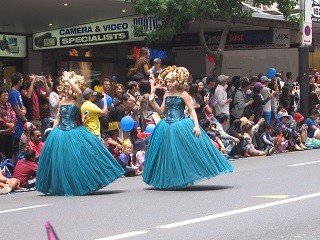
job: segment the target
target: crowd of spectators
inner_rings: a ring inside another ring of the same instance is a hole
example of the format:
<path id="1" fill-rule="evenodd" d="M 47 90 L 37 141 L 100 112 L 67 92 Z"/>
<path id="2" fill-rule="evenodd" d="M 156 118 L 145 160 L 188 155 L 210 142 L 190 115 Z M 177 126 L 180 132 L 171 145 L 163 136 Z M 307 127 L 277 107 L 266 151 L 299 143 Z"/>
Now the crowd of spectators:
<path id="1" fill-rule="evenodd" d="M 224 74 L 217 76 L 213 75 L 200 79 L 190 79 L 189 85 L 186 89 L 194 106 L 200 124 L 212 141 L 212 147 L 216 147 L 227 159 L 232 160 L 242 157 L 259 156 L 267 156 L 276 153 L 285 153 L 289 151 L 302 151 L 320 146 L 320 131 L 318 125 L 319 114 L 318 109 L 320 102 L 318 95 L 320 81 L 318 73 L 309 77 L 310 89 L 309 97 L 310 103 L 310 116 L 305 120 L 299 111 L 299 101 L 300 91 L 298 83 L 294 81 L 292 73 L 288 72 L 285 77 L 278 74 L 271 78 L 266 76 L 236 77 L 230 78 Z M 166 89 L 159 78 L 162 63 L 160 58 L 154 59 L 152 68 L 149 62 L 149 52 L 147 48 L 142 48 L 135 66 L 129 73 L 130 80 L 126 86 L 108 79 L 94 80 L 83 93 L 83 104 L 81 108 L 82 119 L 81 123 L 100 139 L 125 170 L 124 176 L 136 176 L 142 174 L 150 133 L 145 132 L 148 125 L 157 123 L 159 117 L 165 117 L 157 115 L 149 102 L 149 95 L 151 91 L 155 91 L 157 104 L 162 105 Z M 12 89 L 0 88 L 0 150 L 3 159 L 11 159 L 15 164 L 15 168 L 7 178 L 5 170 L 0 173 L 0 189 L 5 194 L 9 189 L 28 188 L 34 188 L 36 179 L 37 165 L 37 160 L 41 155 L 41 150 L 55 120 L 59 104 L 63 96 L 59 90 L 59 80 L 53 81 L 49 73 L 43 73 L 39 76 L 29 73 L 24 80 L 22 73 L 14 73 L 11 78 Z M 133 129 L 129 132 L 122 130 L 121 121 L 125 116 L 131 116 L 134 121 Z M 185 117 L 190 117 L 189 111 L 185 108 Z"/>

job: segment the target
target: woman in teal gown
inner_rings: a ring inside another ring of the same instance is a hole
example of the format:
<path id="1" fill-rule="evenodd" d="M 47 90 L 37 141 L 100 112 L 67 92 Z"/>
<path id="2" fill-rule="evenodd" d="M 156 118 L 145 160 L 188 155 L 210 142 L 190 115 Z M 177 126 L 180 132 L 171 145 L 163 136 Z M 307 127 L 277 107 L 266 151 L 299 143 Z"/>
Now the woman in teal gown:
<path id="1" fill-rule="evenodd" d="M 199 128 L 197 116 L 190 100 L 190 96 L 183 89 L 186 85 L 189 74 L 187 69 L 173 66 L 165 69 L 161 72 L 161 77 L 165 82 L 168 89 L 164 97 L 164 100 L 160 108 L 155 102 L 154 97 L 154 92 L 151 92 L 149 99 L 153 107 L 161 114 L 166 114 L 166 117 L 159 122 L 151 136 L 151 140 L 149 144 L 144 165 L 143 177 L 143 181 L 148 184 L 160 189 L 171 189 L 184 188 L 195 183 L 197 181 L 211 178 L 223 173 L 233 172 L 233 167 L 214 146 L 204 130 Z M 184 109 L 187 104 L 192 119 L 184 117 Z"/>
<path id="2" fill-rule="evenodd" d="M 65 71 L 63 79 L 65 83 L 65 97 L 60 101 L 57 117 L 52 130 L 49 135 L 42 150 L 38 165 L 36 184 L 37 191 L 47 194 L 67 196 L 84 195 L 98 190 L 104 187 L 123 175 L 124 171 L 120 165 L 113 157 L 107 149 L 97 137 L 83 126 L 79 126 L 80 112 L 80 108 L 82 101 L 82 93 L 79 87 L 73 80 L 69 80 L 69 75 Z M 75 92 L 76 98 L 73 97 Z"/>

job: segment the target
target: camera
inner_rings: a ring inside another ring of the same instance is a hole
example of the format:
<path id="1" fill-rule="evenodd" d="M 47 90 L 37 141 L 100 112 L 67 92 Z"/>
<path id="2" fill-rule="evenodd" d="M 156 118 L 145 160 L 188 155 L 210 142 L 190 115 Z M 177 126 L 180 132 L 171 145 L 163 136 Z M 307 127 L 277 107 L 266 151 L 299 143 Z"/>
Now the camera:
<path id="1" fill-rule="evenodd" d="M 57 45 L 57 41 L 56 37 L 52 37 L 52 34 L 49 32 L 46 33 L 40 36 L 35 38 L 34 41 L 35 46 L 40 48 L 45 47 L 50 47 L 55 46 Z"/>
<path id="2" fill-rule="evenodd" d="M 40 81 L 44 79 L 44 77 L 42 76 L 38 76 L 34 79 L 36 79 L 36 81 Z"/>
<path id="3" fill-rule="evenodd" d="M 6 40 L 6 36 L 3 36 L 3 40 L 0 40 L 0 50 L 5 51 L 5 50 L 9 51 L 9 43 L 7 39 Z"/>

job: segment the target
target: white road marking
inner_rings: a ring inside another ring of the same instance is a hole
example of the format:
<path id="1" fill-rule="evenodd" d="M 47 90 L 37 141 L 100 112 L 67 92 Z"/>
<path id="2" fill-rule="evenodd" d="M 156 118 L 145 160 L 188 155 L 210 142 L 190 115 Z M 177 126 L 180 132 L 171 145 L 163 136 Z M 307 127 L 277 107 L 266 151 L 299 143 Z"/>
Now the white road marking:
<path id="1" fill-rule="evenodd" d="M 240 209 L 226 212 L 207 216 L 199 218 L 192 219 L 175 223 L 170 224 L 157 227 L 155 228 L 166 229 L 182 226 L 201 222 L 215 219 L 219 218 L 238 214 L 252 211 L 261 209 L 275 206 L 284 204 L 303 200 L 320 196 L 320 192 L 312 194 L 311 194 L 295 198 L 287 199 L 269 203 L 259 205 Z"/>
<path id="2" fill-rule="evenodd" d="M 44 207 L 52 205 L 53 204 L 45 204 L 43 205 L 38 205 L 26 207 L 18 208 L 13 209 L 5 210 L 0 211 L 0 214 L 5 213 L 19 211 L 31 209 L 37 208 Z"/>
<path id="3" fill-rule="evenodd" d="M 126 238 L 135 236 L 145 234 L 149 232 L 148 230 L 141 230 L 143 231 L 130 232 L 122 234 L 112 236 L 104 238 L 98 239 L 96 240 L 114 240 Z"/>
<path id="4" fill-rule="evenodd" d="M 257 210 L 271 207 L 285 204 L 304 200 L 317 197 L 320 197 L 320 192 L 316 193 L 315 193 L 294 198 L 287 199 L 259 205 L 254 206 L 225 212 L 211 215 L 203 217 L 187 220 L 170 224 L 155 227 L 148 230 L 143 230 L 134 232 L 130 232 L 122 234 L 111 236 L 105 238 L 97 239 L 98 240 L 116 240 L 130 237 L 145 234 L 151 231 L 151 230 L 162 229 L 168 229 L 197 223 L 211 220 L 224 217 L 235 215 L 243 213 Z"/>
<path id="5" fill-rule="evenodd" d="M 289 165 L 287 166 L 294 167 L 299 166 L 312 164 L 316 163 L 320 163 L 320 159 L 319 161 L 315 161 L 302 163 L 298 164 Z"/>

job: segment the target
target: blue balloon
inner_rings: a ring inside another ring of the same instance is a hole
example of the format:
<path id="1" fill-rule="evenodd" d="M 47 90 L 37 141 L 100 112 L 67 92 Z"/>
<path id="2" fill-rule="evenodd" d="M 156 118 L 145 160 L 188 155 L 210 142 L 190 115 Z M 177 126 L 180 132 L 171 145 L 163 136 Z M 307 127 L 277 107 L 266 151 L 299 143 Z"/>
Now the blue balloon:
<path id="1" fill-rule="evenodd" d="M 274 77 L 276 74 L 276 69 L 274 68 L 269 68 L 268 71 L 267 76 L 270 78 Z"/>
<path id="2" fill-rule="evenodd" d="M 106 97 L 107 103 L 107 107 L 110 108 L 113 102 L 112 98 L 108 95 Z M 100 100 L 100 104 L 103 108 L 104 107 L 104 103 L 102 99 Z"/>
<path id="3" fill-rule="evenodd" d="M 146 130 L 146 133 L 148 133 L 152 134 L 156 126 L 155 124 L 151 124 L 147 125 L 145 132 Z"/>
<path id="4" fill-rule="evenodd" d="M 133 129 L 134 125 L 134 121 L 132 117 L 128 116 L 126 116 L 122 118 L 120 123 L 121 125 L 121 127 L 124 131 L 129 132 Z"/>
<path id="5" fill-rule="evenodd" d="M 116 76 L 112 76 L 112 81 L 118 80 L 117 79 L 117 77 Z"/>

